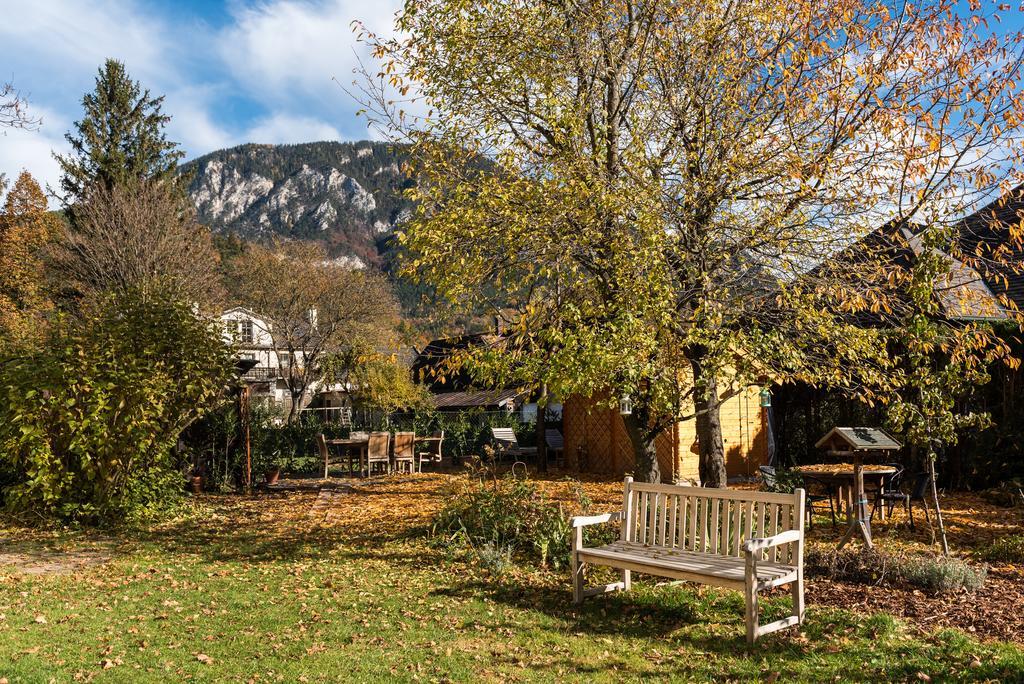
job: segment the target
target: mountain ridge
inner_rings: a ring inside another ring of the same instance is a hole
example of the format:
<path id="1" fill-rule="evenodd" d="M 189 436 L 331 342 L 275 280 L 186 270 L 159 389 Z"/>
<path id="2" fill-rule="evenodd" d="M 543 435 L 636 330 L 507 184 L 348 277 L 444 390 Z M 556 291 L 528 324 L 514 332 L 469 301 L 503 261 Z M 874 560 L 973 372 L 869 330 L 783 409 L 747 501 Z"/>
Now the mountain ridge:
<path id="1" fill-rule="evenodd" d="M 387 143 L 368 141 L 343 142 L 323 141 L 284 145 L 249 143 L 208 153 L 181 166 L 182 173 L 191 174 L 188 191 L 197 209 L 198 219 L 217 233 L 263 242 L 275 236 L 313 241 L 322 244 L 332 258 L 356 266 L 385 267 L 388 238 L 412 207 L 402 193 L 412 183 L 402 169 L 406 158 L 403 148 Z"/>

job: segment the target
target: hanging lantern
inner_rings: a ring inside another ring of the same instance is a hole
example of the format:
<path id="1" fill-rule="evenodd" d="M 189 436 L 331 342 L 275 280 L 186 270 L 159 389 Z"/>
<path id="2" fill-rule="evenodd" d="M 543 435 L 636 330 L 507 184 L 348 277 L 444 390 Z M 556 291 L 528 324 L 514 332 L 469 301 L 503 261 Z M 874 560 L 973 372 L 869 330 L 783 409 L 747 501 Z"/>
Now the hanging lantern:
<path id="1" fill-rule="evenodd" d="M 624 416 L 632 414 L 632 402 L 631 398 L 628 394 L 624 395 L 620 398 L 619 405 L 620 414 Z"/>
<path id="2" fill-rule="evenodd" d="M 772 395 L 770 390 L 767 386 L 759 392 L 760 406 L 763 408 L 770 408 L 772 404 Z"/>

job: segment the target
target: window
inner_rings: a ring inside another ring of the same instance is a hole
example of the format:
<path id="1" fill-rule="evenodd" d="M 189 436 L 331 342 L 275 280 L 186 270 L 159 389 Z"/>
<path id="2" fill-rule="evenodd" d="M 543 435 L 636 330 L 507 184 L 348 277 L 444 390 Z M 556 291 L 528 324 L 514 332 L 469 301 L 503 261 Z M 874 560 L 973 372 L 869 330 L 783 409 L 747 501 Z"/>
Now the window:
<path id="1" fill-rule="evenodd" d="M 251 360 L 256 360 L 256 355 L 253 353 L 244 353 L 240 354 L 240 359 Z"/>
<path id="2" fill-rule="evenodd" d="M 286 352 L 282 352 L 278 354 L 279 360 L 279 366 L 283 368 L 287 368 L 291 366 L 292 359 L 290 353 Z"/>
<path id="3" fill-rule="evenodd" d="M 244 344 L 251 344 L 254 342 L 253 325 L 252 320 L 242 320 L 240 323 L 240 342 Z"/>

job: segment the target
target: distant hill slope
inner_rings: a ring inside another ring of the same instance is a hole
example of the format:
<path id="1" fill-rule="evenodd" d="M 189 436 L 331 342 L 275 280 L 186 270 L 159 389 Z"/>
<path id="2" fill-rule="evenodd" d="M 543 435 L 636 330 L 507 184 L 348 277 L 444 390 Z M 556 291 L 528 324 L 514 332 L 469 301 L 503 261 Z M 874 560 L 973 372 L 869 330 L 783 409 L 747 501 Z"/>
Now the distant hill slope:
<path id="1" fill-rule="evenodd" d="M 400 168 L 405 158 L 402 150 L 385 143 L 362 141 L 353 143 L 319 142 L 291 145 L 248 144 L 207 154 L 184 165 L 183 170 L 194 174 L 189 191 L 198 211 L 200 221 L 219 233 L 236 235 L 246 240 L 262 240 L 277 235 L 321 242 L 334 258 L 357 259 L 364 265 L 383 266 L 386 239 L 409 206 L 401 192 L 410 183 Z"/>

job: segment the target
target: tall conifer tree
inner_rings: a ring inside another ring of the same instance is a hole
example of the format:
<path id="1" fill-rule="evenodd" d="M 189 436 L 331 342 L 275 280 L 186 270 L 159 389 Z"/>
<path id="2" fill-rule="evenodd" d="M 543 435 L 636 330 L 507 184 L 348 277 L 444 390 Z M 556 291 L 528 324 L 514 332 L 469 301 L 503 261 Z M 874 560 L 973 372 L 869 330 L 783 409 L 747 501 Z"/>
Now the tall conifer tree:
<path id="1" fill-rule="evenodd" d="M 177 180 L 177 163 L 184 155 L 177 143 L 167 140 L 164 129 L 170 117 L 162 113 L 163 96 L 154 97 L 136 81 L 132 80 L 123 63 L 109 58 L 98 71 L 95 90 L 83 96 L 84 116 L 66 136 L 72 151 L 66 155 L 55 155 L 63 171 L 61 186 L 64 202 L 70 206 L 86 198 L 91 187 L 99 187 L 109 192 L 119 185 L 144 180 Z"/>

